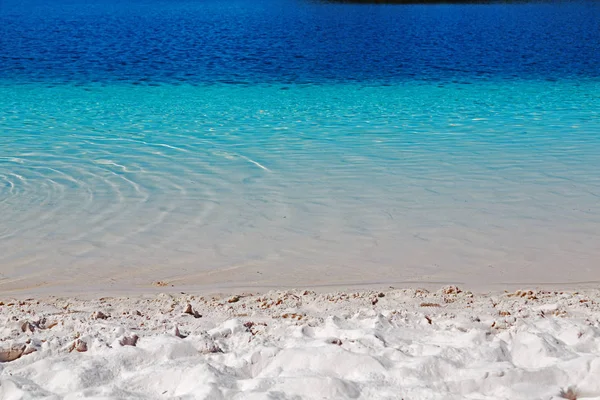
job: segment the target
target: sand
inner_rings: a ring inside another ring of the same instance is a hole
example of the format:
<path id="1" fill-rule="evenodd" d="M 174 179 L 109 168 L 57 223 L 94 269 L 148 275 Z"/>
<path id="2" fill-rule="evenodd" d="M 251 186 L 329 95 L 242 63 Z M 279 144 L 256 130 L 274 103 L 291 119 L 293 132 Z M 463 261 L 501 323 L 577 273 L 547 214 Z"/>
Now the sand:
<path id="1" fill-rule="evenodd" d="M 565 292 L 547 290 L 476 293 L 450 286 L 435 290 L 415 289 L 357 290 L 322 293 L 300 290 L 204 295 L 166 293 L 131 297 L 92 298 L 42 297 L 27 299 L 0 298 L 0 367 L 0 399 L 349 399 L 600 399 L 600 290 L 587 289 Z"/>

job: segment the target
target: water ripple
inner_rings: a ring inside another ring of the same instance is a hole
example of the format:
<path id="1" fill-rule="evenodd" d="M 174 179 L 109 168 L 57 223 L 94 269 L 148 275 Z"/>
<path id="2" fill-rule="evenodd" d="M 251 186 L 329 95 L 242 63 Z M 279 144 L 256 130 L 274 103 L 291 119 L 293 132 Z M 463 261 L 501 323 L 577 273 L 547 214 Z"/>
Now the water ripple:
<path id="1" fill-rule="evenodd" d="M 591 280 L 598 255 L 600 177 L 595 173 L 600 167 L 600 97 L 588 95 L 600 90 L 597 83 L 519 81 L 479 85 L 433 85 L 294 87 L 282 92 L 278 87 L 161 86 L 132 89 L 126 86 L 59 87 L 19 86 L 0 89 L 0 229 L 0 272 L 12 283 L 24 278 L 42 284 L 54 274 L 78 284 L 112 284 L 114 278 L 142 286 L 154 279 L 171 279 L 203 284 L 224 276 L 214 271 L 235 271 L 227 279 L 246 284 L 279 281 L 289 284 L 334 283 L 407 279 L 463 279 L 502 281 L 511 273 L 533 282 L 543 274 L 545 278 Z"/>

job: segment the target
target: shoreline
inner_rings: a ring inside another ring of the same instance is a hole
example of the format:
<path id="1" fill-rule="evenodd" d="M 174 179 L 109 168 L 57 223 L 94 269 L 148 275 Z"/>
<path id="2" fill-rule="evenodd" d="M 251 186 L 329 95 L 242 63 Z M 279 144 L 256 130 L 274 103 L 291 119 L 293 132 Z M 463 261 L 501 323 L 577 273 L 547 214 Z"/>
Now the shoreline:
<path id="1" fill-rule="evenodd" d="M 0 301 L 0 349 L 26 352 L 13 361 L 0 363 L 0 398 L 181 398 L 330 398 L 509 399 L 556 398 L 570 390 L 581 398 L 600 398 L 600 384 L 595 377 L 600 371 L 600 289 L 558 290 L 522 290 L 480 294 L 453 285 L 435 288 L 318 291 L 309 289 L 275 290 L 259 293 L 238 290 L 225 294 L 149 293 L 118 297 L 89 294 L 86 299 L 66 295 L 12 299 L 5 295 Z"/>
<path id="2" fill-rule="evenodd" d="M 170 294 L 205 295 L 235 295 L 239 293 L 250 293 L 263 294 L 273 291 L 298 291 L 309 290 L 318 293 L 359 290 L 363 291 L 374 290 L 378 291 L 424 289 L 431 291 L 447 286 L 456 286 L 480 295 L 494 295 L 521 290 L 548 291 L 564 291 L 593 290 L 600 287 L 600 280 L 595 280 L 576 282 L 516 282 L 480 283 L 476 284 L 458 281 L 444 281 L 408 280 L 384 282 L 329 283 L 315 284 L 286 285 L 274 283 L 269 285 L 265 284 L 243 284 L 211 283 L 206 285 L 170 283 L 185 280 L 185 277 L 172 280 L 162 280 L 154 281 L 146 285 L 133 285 L 126 287 L 121 284 L 117 286 L 107 285 L 88 286 L 76 285 L 37 285 L 27 284 L 20 286 L 5 284 L 0 279 L 0 297 L 17 299 L 34 298 L 48 298 L 66 296 L 81 299 L 91 299 L 108 296 L 113 297 L 134 297 L 153 296 L 163 293 Z"/>

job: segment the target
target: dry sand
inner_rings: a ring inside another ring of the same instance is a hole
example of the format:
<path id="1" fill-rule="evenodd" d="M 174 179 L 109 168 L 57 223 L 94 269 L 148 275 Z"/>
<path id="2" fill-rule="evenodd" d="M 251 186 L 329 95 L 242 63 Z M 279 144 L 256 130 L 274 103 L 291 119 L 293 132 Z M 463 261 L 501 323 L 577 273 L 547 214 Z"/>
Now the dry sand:
<path id="1" fill-rule="evenodd" d="M 357 290 L 322 293 L 298 290 L 199 296 L 182 293 L 103 298 L 40 297 L 29 299 L 0 298 L 0 346 L 4 362 L 0 364 L 0 399 L 322 399 L 326 398 L 391 399 L 600 399 L 600 291 L 591 289 L 563 292 L 547 290 L 478 294 L 450 286 L 437 290 L 413 289 Z"/>

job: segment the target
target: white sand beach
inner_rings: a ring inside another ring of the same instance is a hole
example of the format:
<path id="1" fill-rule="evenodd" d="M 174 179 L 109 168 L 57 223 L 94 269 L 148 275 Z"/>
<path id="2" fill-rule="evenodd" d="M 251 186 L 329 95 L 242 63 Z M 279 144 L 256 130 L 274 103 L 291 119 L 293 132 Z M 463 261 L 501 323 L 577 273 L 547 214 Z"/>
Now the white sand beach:
<path id="1" fill-rule="evenodd" d="M 451 285 L 437 290 L 414 289 L 352 290 L 323 293 L 302 290 L 198 295 L 168 293 L 130 297 L 81 298 L 42 297 L 26 299 L 0 298 L 0 396 L 1 400 L 30 399 L 396 399 L 600 399 L 600 290 L 584 289 L 577 291 L 527 290 L 506 292 L 474 293 Z"/>

